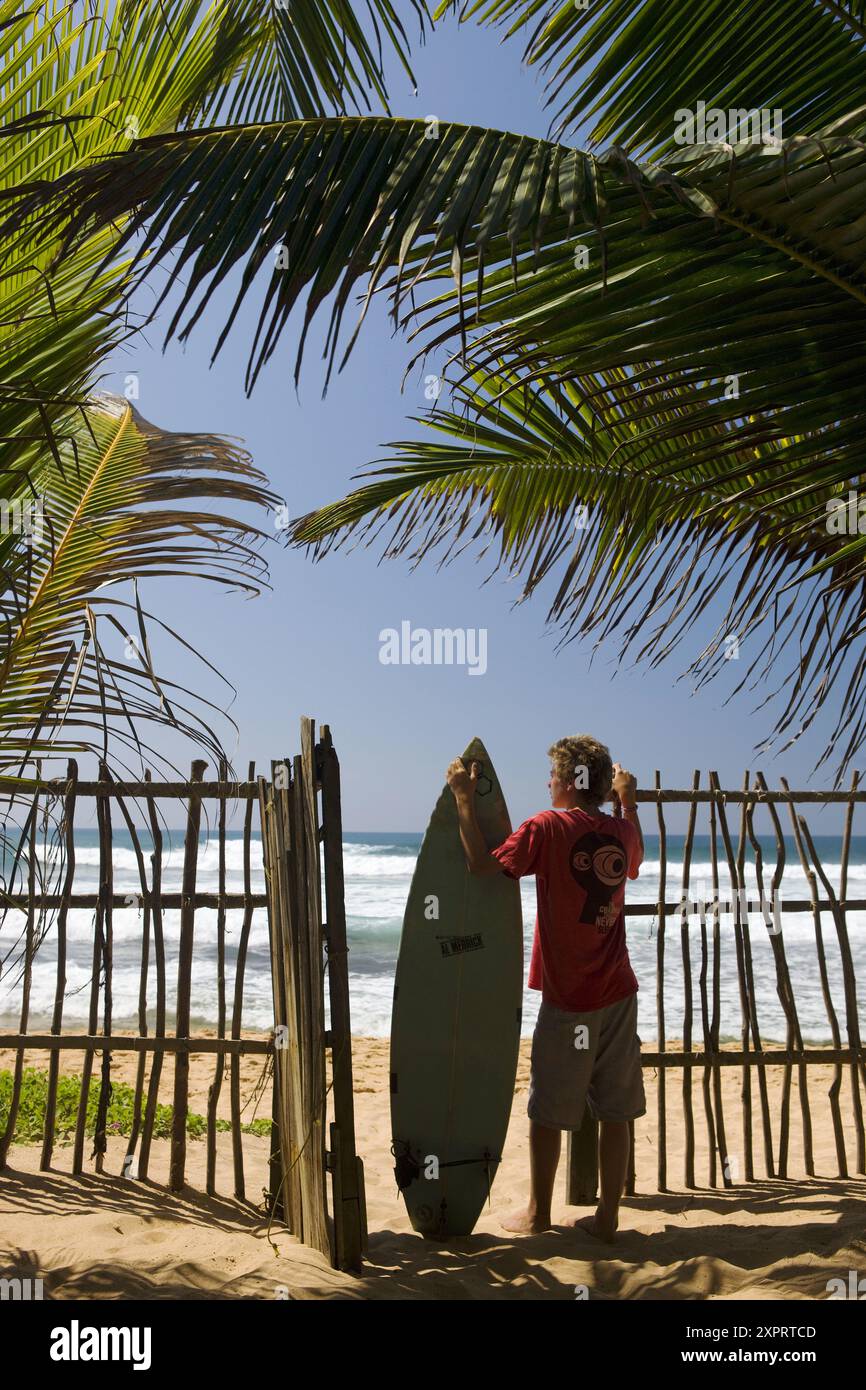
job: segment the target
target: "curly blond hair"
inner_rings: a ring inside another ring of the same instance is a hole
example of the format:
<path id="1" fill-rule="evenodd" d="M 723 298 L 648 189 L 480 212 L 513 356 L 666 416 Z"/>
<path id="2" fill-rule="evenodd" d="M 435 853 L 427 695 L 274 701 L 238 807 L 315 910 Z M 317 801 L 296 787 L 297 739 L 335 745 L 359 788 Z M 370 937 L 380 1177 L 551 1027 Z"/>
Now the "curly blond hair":
<path id="1" fill-rule="evenodd" d="M 583 734 L 561 738 L 548 751 L 554 772 L 559 781 L 567 785 L 574 781 L 577 791 L 583 791 L 588 798 L 600 804 L 607 800 L 611 791 L 613 776 L 612 759 L 608 748 L 592 736 Z"/>

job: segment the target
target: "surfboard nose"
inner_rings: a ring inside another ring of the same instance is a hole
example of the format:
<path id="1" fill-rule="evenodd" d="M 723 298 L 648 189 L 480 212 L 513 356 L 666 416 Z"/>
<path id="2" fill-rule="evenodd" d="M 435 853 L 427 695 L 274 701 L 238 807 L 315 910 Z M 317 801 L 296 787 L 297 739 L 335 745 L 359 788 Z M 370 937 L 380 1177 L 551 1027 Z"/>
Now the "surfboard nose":
<path id="1" fill-rule="evenodd" d="M 490 760 L 487 750 L 481 739 L 476 736 L 471 741 L 462 755 L 462 759 L 467 766 L 471 760 L 479 761 L 489 764 Z"/>

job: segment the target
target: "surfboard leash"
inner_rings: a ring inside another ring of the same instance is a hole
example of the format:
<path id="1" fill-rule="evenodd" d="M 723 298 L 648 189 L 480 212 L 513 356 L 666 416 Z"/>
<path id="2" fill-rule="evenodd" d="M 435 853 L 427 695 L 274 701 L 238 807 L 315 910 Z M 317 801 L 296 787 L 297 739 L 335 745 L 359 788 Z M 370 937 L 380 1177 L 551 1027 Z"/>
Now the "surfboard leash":
<path id="1" fill-rule="evenodd" d="M 420 1176 L 423 1167 L 413 1155 L 410 1141 L 403 1140 L 392 1143 L 390 1151 L 396 1161 L 394 1171 L 398 1188 L 401 1192 Z M 491 1202 L 491 1164 L 501 1162 L 501 1156 L 496 1157 L 486 1149 L 482 1156 L 449 1161 L 438 1165 L 439 1170 L 460 1166 L 484 1163 L 488 1189 L 488 1202 Z M 398 1153 L 397 1144 L 401 1147 Z"/>

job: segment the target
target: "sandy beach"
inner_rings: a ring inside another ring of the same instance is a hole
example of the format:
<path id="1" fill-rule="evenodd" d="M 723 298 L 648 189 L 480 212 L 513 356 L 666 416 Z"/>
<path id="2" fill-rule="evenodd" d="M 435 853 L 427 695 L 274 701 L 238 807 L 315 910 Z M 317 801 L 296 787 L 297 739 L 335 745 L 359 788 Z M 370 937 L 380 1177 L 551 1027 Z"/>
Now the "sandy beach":
<path id="1" fill-rule="evenodd" d="M 169 1141 L 154 1141 L 149 1181 L 131 1181 L 120 1176 L 126 1140 L 111 1137 L 103 1175 L 95 1174 L 89 1155 L 85 1175 L 71 1175 L 71 1146 L 57 1147 L 52 1172 L 39 1173 L 39 1148 L 15 1144 L 0 1182 L 0 1274 L 42 1277 L 45 1297 L 61 1299 L 274 1299 L 648 1299 L 826 1299 L 827 1281 L 866 1266 L 863 1176 L 838 1179 L 828 1090 L 833 1068 L 809 1067 L 816 1177 L 804 1178 L 796 1073 L 792 1092 L 789 1177 L 766 1179 L 756 1078 L 753 1082 L 755 1179 L 723 1191 L 708 1188 L 700 1074 L 693 1080 L 698 1190 L 683 1188 L 682 1072 L 668 1075 L 668 1193 L 657 1193 L 656 1077 L 645 1070 L 648 1111 L 636 1124 L 636 1193 L 624 1200 L 617 1245 L 607 1247 L 561 1227 L 526 1239 L 504 1232 L 499 1219 L 525 1201 L 528 1164 L 526 1106 L 530 1043 L 523 1041 L 507 1144 L 491 1199 L 472 1236 L 440 1245 L 413 1233 L 391 1171 L 387 1039 L 358 1037 L 354 1042 L 357 1147 L 365 1164 L 370 1251 L 360 1276 L 333 1271 L 325 1258 L 266 1221 L 262 1204 L 269 1147 L 267 1138 L 244 1135 L 247 1201 L 233 1198 L 230 1134 L 218 1136 L 218 1196 L 204 1194 L 205 1144 L 188 1140 L 187 1187 L 178 1197 L 166 1191 Z M 742 1146 L 741 1069 L 723 1068 L 723 1102 L 735 1178 Z M 270 1113 L 269 1089 L 261 1091 L 262 1059 L 248 1058 L 241 1069 L 246 1119 Z M 197 1054 L 191 1064 L 190 1109 L 203 1114 L 214 1067 L 214 1058 Z M 777 1136 L 783 1067 L 767 1068 L 770 1111 Z M 134 1081 L 135 1056 L 114 1054 L 113 1078 Z M 554 1221 L 578 1212 L 564 1204 L 564 1176 L 561 1164 Z M 166 1064 L 161 1099 L 170 1100 L 173 1067 Z M 843 1115 L 851 1113 L 847 1074 L 840 1097 Z M 846 1133 L 850 1170 L 856 1166 L 855 1135 Z M 0 1067 L 10 1067 L 14 1056 L 0 1052 Z M 46 1065 L 39 1053 L 28 1058 L 29 1065 Z M 220 1110 L 227 1115 L 225 1085 Z M 75 1069 L 64 1053 L 64 1070 Z"/>

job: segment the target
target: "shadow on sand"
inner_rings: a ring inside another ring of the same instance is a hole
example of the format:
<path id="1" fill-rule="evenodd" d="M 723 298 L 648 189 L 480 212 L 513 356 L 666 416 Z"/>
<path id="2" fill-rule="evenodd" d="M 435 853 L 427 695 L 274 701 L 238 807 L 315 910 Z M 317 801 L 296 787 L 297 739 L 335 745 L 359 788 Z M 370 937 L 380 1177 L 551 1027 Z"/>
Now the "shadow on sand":
<path id="1" fill-rule="evenodd" d="M 635 1195 L 624 1205 L 617 1243 L 603 1246 L 587 1234 L 561 1226 L 528 1238 L 483 1232 L 439 1244 L 410 1232 L 385 1229 L 370 1233 L 368 1257 L 358 1277 L 331 1270 L 325 1258 L 273 1227 L 255 1205 L 186 1188 L 176 1195 L 155 1184 L 93 1174 L 38 1173 L 7 1169 L 0 1178 L 3 1211 L 46 1221 L 65 1244 L 49 1258 L 37 1249 L 1 1246 L 2 1274 L 41 1278 L 47 1299 L 371 1299 L 376 1300 L 575 1299 L 583 1288 L 590 1299 L 827 1298 L 827 1279 L 846 1274 L 852 1259 L 866 1263 L 863 1214 L 864 1180 L 761 1181 L 723 1192 L 702 1188 L 690 1193 Z M 89 1215 L 116 1222 L 110 1229 L 130 1238 L 130 1252 L 146 1250 L 148 1257 L 85 1262 L 75 1248 L 75 1231 L 64 1224 Z M 237 1239 L 239 1272 L 227 1273 L 225 1261 L 203 1259 L 192 1233 L 217 1238 L 223 1253 Z M 663 1227 L 649 1232 L 635 1227 L 636 1213 L 644 1213 Z M 778 1218 L 787 1212 L 799 1218 L 788 1224 Z M 287 1293 L 274 1293 L 282 1277 Z"/>

